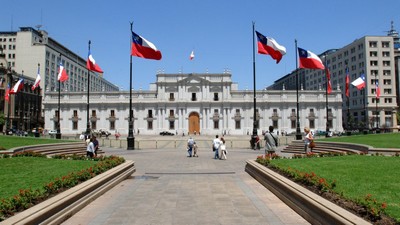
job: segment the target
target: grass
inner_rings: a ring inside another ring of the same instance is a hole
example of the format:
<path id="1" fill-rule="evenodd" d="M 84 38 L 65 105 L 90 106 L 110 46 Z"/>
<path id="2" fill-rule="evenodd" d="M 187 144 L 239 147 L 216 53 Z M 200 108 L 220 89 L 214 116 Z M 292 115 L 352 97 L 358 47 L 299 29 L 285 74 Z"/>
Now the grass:
<path id="1" fill-rule="evenodd" d="M 4 148 L 5 149 L 10 149 L 16 147 L 33 145 L 46 144 L 56 143 L 65 142 L 71 142 L 70 140 L 50 139 L 46 138 L 24 137 L 12 136 L 0 135 L 0 146 Z"/>
<path id="2" fill-rule="evenodd" d="M 0 199 L 11 197 L 17 194 L 20 189 L 26 189 L 30 188 L 33 190 L 39 189 L 43 190 L 43 186 L 58 177 L 64 176 L 71 172 L 79 171 L 88 168 L 97 163 L 96 161 L 74 160 L 66 160 L 31 157 L 14 157 L 10 158 L 0 158 Z"/>
<path id="3" fill-rule="evenodd" d="M 281 168 L 292 168 L 300 171 L 309 173 L 313 172 L 319 176 L 327 179 L 328 183 L 336 180 L 336 187 L 334 190 L 345 197 L 352 200 L 362 200 L 370 193 L 378 202 L 387 204 L 386 214 L 400 222 L 400 157 L 371 156 L 351 155 L 349 156 L 313 158 L 289 159 L 284 159 L 272 160 L 271 164 L 275 165 Z M 374 135 L 367 135 L 371 137 Z"/>
<path id="4" fill-rule="evenodd" d="M 347 136 L 328 138 L 317 139 L 317 141 L 342 142 L 346 142 L 351 143 L 362 144 L 372 146 L 376 148 L 399 148 L 400 146 L 400 132 L 398 133 L 389 133 L 379 134 L 357 135 Z"/>

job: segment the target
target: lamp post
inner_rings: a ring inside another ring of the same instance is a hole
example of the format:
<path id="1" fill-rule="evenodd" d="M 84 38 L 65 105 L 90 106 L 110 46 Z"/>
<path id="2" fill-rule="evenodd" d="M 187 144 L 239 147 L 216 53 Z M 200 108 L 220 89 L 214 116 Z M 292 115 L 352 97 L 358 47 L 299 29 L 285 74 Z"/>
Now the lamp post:
<path id="1" fill-rule="evenodd" d="M 298 62 L 297 55 L 298 49 L 297 45 L 297 41 L 295 38 L 295 42 L 296 62 L 296 98 L 297 96 L 296 105 L 297 109 L 296 110 L 296 140 L 300 140 L 302 139 L 302 135 L 300 131 L 299 111 L 299 88 L 298 71 Z"/>
<path id="2" fill-rule="evenodd" d="M 127 141 L 127 150 L 134 150 L 135 148 L 135 142 L 134 144 L 135 138 L 133 134 L 133 118 L 132 99 L 132 56 L 130 53 L 130 86 L 129 109 L 129 127 Z M 133 31 L 133 22 L 130 23 L 131 29 L 131 34 Z M 132 41 L 130 41 L 130 45 L 132 45 Z"/>
<path id="3" fill-rule="evenodd" d="M 252 31 L 253 39 L 253 125 L 252 136 L 251 141 L 253 149 L 257 149 L 256 142 L 257 136 L 258 136 L 257 132 L 257 128 L 256 107 L 256 84 L 255 59 L 255 40 L 254 36 L 255 32 L 254 23 L 253 21 L 253 33 Z"/>

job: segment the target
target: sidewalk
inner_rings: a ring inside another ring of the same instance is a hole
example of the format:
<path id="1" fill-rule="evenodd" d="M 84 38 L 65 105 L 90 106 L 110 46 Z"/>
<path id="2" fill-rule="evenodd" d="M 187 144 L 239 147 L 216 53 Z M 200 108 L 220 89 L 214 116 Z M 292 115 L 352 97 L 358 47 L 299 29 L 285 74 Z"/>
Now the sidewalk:
<path id="1" fill-rule="evenodd" d="M 72 225 L 81 224 L 172 224 L 227 224 L 231 225 L 256 224 L 310 224 L 281 201 L 244 171 L 246 159 L 255 159 L 258 155 L 262 155 L 264 151 L 256 151 L 248 149 L 228 149 L 228 160 L 213 160 L 214 153 L 210 149 L 200 148 L 198 158 L 188 158 L 185 149 L 177 149 L 135 150 L 111 149 L 101 148 L 109 155 L 118 155 L 135 162 L 136 171 L 130 179 L 125 180 L 63 223 Z"/>

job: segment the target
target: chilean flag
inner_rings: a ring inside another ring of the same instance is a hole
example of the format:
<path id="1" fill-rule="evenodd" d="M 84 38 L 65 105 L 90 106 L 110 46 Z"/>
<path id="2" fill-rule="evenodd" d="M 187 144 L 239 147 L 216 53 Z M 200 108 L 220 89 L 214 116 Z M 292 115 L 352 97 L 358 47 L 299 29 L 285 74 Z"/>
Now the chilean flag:
<path id="1" fill-rule="evenodd" d="M 23 89 L 24 85 L 24 79 L 21 78 L 13 87 L 10 91 L 9 94 L 15 94 L 22 89 Z"/>
<path id="2" fill-rule="evenodd" d="M 87 69 L 89 69 L 91 71 L 102 73 L 103 73 L 102 69 L 100 68 L 98 64 L 96 64 L 96 63 L 90 51 L 91 50 L 89 50 L 87 62 Z"/>
<path id="3" fill-rule="evenodd" d="M 300 67 L 298 68 L 315 69 L 325 69 L 325 67 L 322 62 L 320 58 L 315 54 L 311 52 L 304 49 L 298 48 L 300 63 Z"/>
<path id="4" fill-rule="evenodd" d="M 39 86 L 41 79 L 40 72 L 40 68 L 38 68 L 38 71 L 36 79 L 32 87 L 31 88 L 32 92 L 33 91 Z"/>
<path id="5" fill-rule="evenodd" d="M 286 54 L 286 49 L 285 47 L 278 44 L 273 38 L 267 37 L 256 31 L 255 31 L 257 36 L 258 42 L 258 53 L 263 54 L 269 55 L 274 59 L 276 60 L 276 63 L 279 63 L 282 58 L 282 56 Z"/>
<path id="6" fill-rule="evenodd" d="M 67 78 L 69 78 L 67 73 L 61 61 L 59 65 L 58 77 L 58 81 L 63 82 L 67 80 L 69 79 Z"/>
<path id="7" fill-rule="evenodd" d="M 354 86 L 359 90 L 363 89 L 366 86 L 365 81 L 365 77 L 363 73 L 362 75 L 351 83 Z"/>
<path id="8" fill-rule="evenodd" d="M 192 50 L 192 51 L 189 58 L 191 60 L 193 60 L 195 56 L 194 54 L 194 50 Z"/>
<path id="9" fill-rule="evenodd" d="M 154 44 L 148 41 L 144 38 L 138 35 L 132 31 L 132 38 L 131 55 L 143 58 L 150 59 L 159 60 L 163 57 L 162 56 L 161 52 L 158 50 Z"/>
<path id="10" fill-rule="evenodd" d="M 10 88 L 9 84 L 7 84 L 7 88 L 5 92 L 5 100 L 8 102 L 10 102 L 10 97 L 9 99 L 10 95 Z"/>
<path id="11" fill-rule="evenodd" d="M 326 68 L 327 84 L 327 92 L 328 94 L 332 93 L 331 79 L 330 72 L 328 68 Z"/>
<path id="12" fill-rule="evenodd" d="M 381 95 L 378 81 L 377 79 L 375 85 L 376 83 L 376 98 L 379 99 L 380 95 Z"/>

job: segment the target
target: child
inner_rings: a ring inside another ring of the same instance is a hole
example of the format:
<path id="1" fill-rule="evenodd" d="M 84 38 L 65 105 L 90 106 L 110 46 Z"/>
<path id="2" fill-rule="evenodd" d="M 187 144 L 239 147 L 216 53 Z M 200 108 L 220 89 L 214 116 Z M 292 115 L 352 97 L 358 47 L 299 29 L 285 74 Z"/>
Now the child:
<path id="1" fill-rule="evenodd" d="M 226 161 L 227 157 L 226 155 L 227 153 L 226 147 L 225 143 L 225 140 L 222 140 L 222 143 L 220 147 L 221 149 L 221 159 L 225 159 Z"/>

